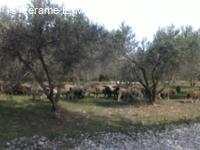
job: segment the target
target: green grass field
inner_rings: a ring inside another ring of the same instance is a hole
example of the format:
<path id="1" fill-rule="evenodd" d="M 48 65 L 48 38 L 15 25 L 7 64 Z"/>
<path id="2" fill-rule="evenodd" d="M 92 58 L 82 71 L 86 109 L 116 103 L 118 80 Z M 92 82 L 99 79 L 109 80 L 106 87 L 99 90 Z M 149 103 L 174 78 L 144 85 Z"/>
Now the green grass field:
<path id="1" fill-rule="evenodd" d="M 155 103 L 155 105 L 149 105 L 145 102 L 141 100 L 134 103 L 120 102 L 110 99 L 100 98 L 96 99 L 92 98 L 87 98 L 74 101 L 61 100 L 59 104 L 63 111 L 64 109 L 64 121 L 56 120 L 50 111 L 50 103 L 46 100 L 34 102 L 29 97 L 23 96 L 15 96 L 11 99 L 10 97 L 1 97 L 0 104 L 0 143 L 4 143 L 8 140 L 18 137 L 27 136 L 32 136 L 36 134 L 46 136 L 52 139 L 56 137 L 62 137 L 64 134 L 70 137 L 78 137 L 82 134 L 87 134 L 91 135 L 98 132 L 115 131 L 126 132 L 126 131 L 140 128 L 155 127 L 162 127 L 167 124 L 174 123 L 179 123 L 195 121 L 196 122 L 200 120 L 200 102 L 194 103 L 183 103 L 183 101 L 179 99 L 167 100 L 160 100 Z"/>

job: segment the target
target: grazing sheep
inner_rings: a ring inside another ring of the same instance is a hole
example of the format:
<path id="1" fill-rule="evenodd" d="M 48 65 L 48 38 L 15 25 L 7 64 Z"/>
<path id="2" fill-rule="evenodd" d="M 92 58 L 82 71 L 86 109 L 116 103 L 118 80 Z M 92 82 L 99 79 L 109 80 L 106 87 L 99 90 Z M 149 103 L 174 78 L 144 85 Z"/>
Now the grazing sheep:
<path id="1" fill-rule="evenodd" d="M 114 86 L 113 94 L 114 96 L 114 100 L 118 100 L 119 90 L 120 92 L 120 87 L 118 86 Z"/>
<path id="2" fill-rule="evenodd" d="M 83 88 L 85 92 L 85 93 L 87 96 L 91 96 L 91 94 L 95 96 L 96 98 L 96 89 L 94 84 L 86 84 L 86 86 L 85 84 Z"/>
<path id="3" fill-rule="evenodd" d="M 190 90 L 187 94 L 187 99 L 191 99 L 191 102 L 197 102 L 197 100 L 200 100 L 200 91 L 195 90 L 197 91 L 193 90 L 191 92 Z"/>
<path id="4" fill-rule="evenodd" d="M 104 92 L 105 87 L 103 85 L 95 83 L 90 84 L 92 83 L 88 84 L 86 84 L 83 89 L 84 89 L 84 90 L 86 94 L 86 95 L 90 96 L 91 94 L 94 95 L 95 99 L 96 98 L 101 94 L 104 94 L 105 90 Z"/>
<path id="5" fill-rule="evenodd" d="M 43 99 L 44 93 L 43 89 L 38 85 L 32 85 L 31 90 L 32 99 L 33 101 L 38 100 L 39 100 Z"/>
<path id="6" fill-rule="evenodd" d="M 134 95 L 132 90 L 131 89 L 121 88 L 119 90 L 118 98 L 118 102 L 122 101 L 120 100 L 131 101 L 133 98 L 134 100 Z"/>
<path id="7" fill-rule="evenodd" d="M 25 95 L 30 95 L 31 93 L 31 84 L 27 83 L 24 83 L 20 85 L 22 94 Z"/>
<path id="8" fill-rule="evenodd" d="M 63 86 L 62 85 L 60 90 L 61 96 L 67 97 L 65 98 L 69 99 L 70 97 L 70 88 L 71 90 L 74 86 L 75 85 L 65 84 Z"/>
<path id="9" fill-rule="evenodd" d="M 73 99 L 71 100 L 79 98 L 77 99 L 82 98 L 84 97 L 84 93 L 85 93 L 83 89 L 83 87 L 79 86 L 75 86 L 71 88 L 70 88 L 68 96 L 68 99 Z"/>
<path id="10" fill-rule="evenodd" d="M 170 97 L 171 96 L 177 94 L 176 90 L 171 88 L 166 88 L 160 93 L 160 97 L 164 99 L 167 98 L 169 101 Z"/>
<path id="11" fill-rule="evenodd" d="M 118 99 L 116 98 L 117 96 L 117 92 L 116 94 L 117 90 L 116 92 L 117 88 L 116 90 L 117 86 L 118 85 L 112 84 L 108 84 L 103 87 L 105 87 L 104 92 L 104 97 L 106 97 L 111 98 L 113 95 L 114 99 Z"/>
<path id="12" fill-rule="evenodd" d="M 113 90 L 109 85 L 105 85 L 103 91 L 104 97 L 106 97 L 111 98 L 113 91 Z"/>
<path id="13" fill-rule="evenodd" d="M 31 84 L 25 83 L 22 84 L 20 83 L 16 84 L 8 85 L 5 87 L 4 93 L 6 94 L 13 95 L 30 95 L 31 93 Z"/>
<path id="14" fill-rule="evenodd" d="M 132 94 L 136 97 L 143 97 L 144 95 L 142 90 L 140 89 L 135 88 L 137 89 L 132 89 Z"/>

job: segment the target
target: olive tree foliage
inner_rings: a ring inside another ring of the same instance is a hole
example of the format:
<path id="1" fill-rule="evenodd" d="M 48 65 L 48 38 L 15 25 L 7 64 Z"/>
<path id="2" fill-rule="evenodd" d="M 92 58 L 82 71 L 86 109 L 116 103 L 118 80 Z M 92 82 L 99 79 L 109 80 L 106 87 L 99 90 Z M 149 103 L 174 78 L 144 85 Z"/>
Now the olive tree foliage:
<path id="1" fill-rule="evenodd" d="M 130 73 L 129 72 L 131 79 L 140 82 L 143 87 L 144 87 L 146 95 L 147 96 L 150 103 L 151 103 L 155 102 L 156 98 L 156 97 L 164 88 L 164 81 L 169 80 L 173 74 L 173 70 L 178 66 L 179 52 L 180 50 L 178 46 L 176 46 L 176 41 L 178 40 L 179 36 L 179 30 L 175 29 L 174 25 L 169 27 L 160 29 L 159 29 L 155 35 L 154 38 L 153 42 L 149 42 L 145 40 L 142 41 L 139 46 L 126 56 L 126 60 L 130 67 L 129 69 Z"/>
<path id="2" fill-rule="evenodd" d="M 92 74 L 91 73 L 96 67 L 101 54 L 102 48 L 103 43 L 100 42 L 102 36 L 103 36 L 104 32 L 108 32 L 102 27 L 95 24 L 91 24 L 87 17 L 83 14 L 78 14 L 72 18 L 70 17 L 62 19 L 59 21 L 64 21 L 65 19 L 70 20 L 63 23 L 63 26 L 59 26 L 60 36 L 64 38 L 60 38 L 60 43 L 63 43 L 59 45 L 60 52 L 57 57 L 58 60 L 61 60 L 61 64 L 63 68 L 64 73 L 71 77 L 76 76 L 74 77 L 79 79 L 81 78 L 86 79 L 88 74 Z M 104 57 L 109 57 L 105 55 Z"/>
<path id="3" fill-rule="evenodd" d="M 126 60 L 126 56 L 134 53 L 136 49 L 138 46 L 138 41 L 136 40 L 136 36 L 134 32 L 132 31 L 131 27 L 126 25 L 123 22 L 120 26 L 120 28 L 113 34 L 115 34 L 115 38 L 113 42 L 115 43 L 114 47 L 117 51 L 116 55 L 117 54 L 115 58 L 116 62 L 116 69 L 117 71 L 115 72 L 117 76 L 115 76 L 115 79 L 123 81 L 128 81 L 132 80 L 131 76 L 129 70 L 130 72 L 130 62 L 129 64 Z"/>
<path id="4" fill-rule="evenodd" d="M 200 32 L 198 31 L 194 31 L 192 27 L 191 26 L 181 27 L 181 33 L 180 35 L 182 48 L 183 52 L 182 63 L 180 67 L 180 71 L 178 73 L 179 78 L 184 79 L 189 81 L 191 86 L 195 86 L 195 82 L 198 78 L 200 74 Z"/>
<path id="5" fill-rule="evenodd" d="M 102 69 L 101 73 L 104 74 L 112 79 L 117 80 L 119 80 L 121 76 L 120 73 L 120 71 L 121 61 L 126 53 L 128 53 L 131 48 L 132 47 L 137 45 L 136 39 L 135 38 L 135 34 L 133 33 L 131 28 L 123 23 L 122 23 L 119 28 L 118 30 L 114 30 L 111 32 L 106 34 L 106 36 L 102 37 L 101 48 L 100 46 L 101 50 L 100 49 L 101 54 L 98 62 L 101 66 L 100 66 Z"/>
<path id="6" fill-rule="evenodd" d="M 4 87 L 8 85 L 16 84 L 20 82 L 21 81 L 25 81 L 30 80 L 28 81 L 32 80 L 32 76 L 31 75 L 23 65 L 21 62 L 16 59 L 17 60 L 12 61 L 8 61 L 8 60 L 4 58 L 0 60 L 1 61 L 0 64 L 1 71 L 0 72 L 0 78 L 4 83 Z"/>
<path id="7" fill-rule="evenodd" d="M 94 32 L 90 32 L 89 37 L 91 37 L 90 34 L 91 34 L 93 38 L 89 44 L 85 47 L 88 51 L 86 59 L 82 59 L 81 63 L 76 64 L 75 68 L 76 75 L 79 74 L 79 77 L 83 79 L 89 81 L 87 80 L 97 79 L 101 76 L 103 76 L 113 80 L 119 80 L 120 76 L 120 66 L 120 60 L 124 55 L 127 51 L 127 49 L 123 47 L 128 44 L 124 44 L 129 40 L 125 39 L 128 38 L 126 34 L 128 33 L 127 31 L 132 29 L 130 27 L 126 26 L 125 26 L 123 22 L 118 30 L 108 31 L 103 27 L 95 25 L 93 25 L 93 29 L 89 31 L 93 31 Z M 94 33 L 96 32 L 97 34 Z"/>

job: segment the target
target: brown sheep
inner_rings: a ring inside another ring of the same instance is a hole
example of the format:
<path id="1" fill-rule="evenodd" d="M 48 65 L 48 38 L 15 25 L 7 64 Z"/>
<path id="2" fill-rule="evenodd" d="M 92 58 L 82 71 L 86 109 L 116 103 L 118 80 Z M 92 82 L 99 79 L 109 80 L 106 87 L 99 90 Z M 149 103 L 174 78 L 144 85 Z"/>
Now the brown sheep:
<path id="1" fill-rule="evenodd" d="M 24 94 L 22 95 L 30 95 L 31 93 L 31 84 L 27 83 L 24 83 L 20 85 L 22 93 Z"/>
<path id="2" fill-rule="evenodd" d="M 104 89 L 105 89 L 104 85 L 99 84 L 95 83 L 91 83 L 93 84 L 88 84 L 83 87 L 84 90 L 89 97 L 92 93 L 96 99 L 99 95 L 104 93 Z"/>
<path id="3" fill-rule="evenodd" d="M 120 100 L 125 100 L 130 101 L 134 99 L 135 99 L 135 97 L 136 91 L 134 91 L 131 89 L 123 88 L 119 88 L 118 95 L 118 102 L 122 101 Z"/>
<path id="4" fill-rule="evenodd" d="M 161 91 L 160 96 L 160 97 L 164 99 L 167 98 L 169 101 L 170 97 L 171 96 L 177 94 L 175 89 L 169 88 L 165 88 L 165 89 Z"/>
<path id="5" fill-rule="evenodd" d="M 139 89 L 135 88 L 137 89 L 132 89 L 132 94 L 136 97 L 143 97 L 144 96 L 143 91 L 144 93 L 143 89 Z"/>
<path id="6" fill-rule="evenodd" d="M 31 93 L 31 84 L 25 83 L 22 84 L 20 83 L 17 84 L 7 85 L 5 89 L 5 93 L 7 94 L 11 94 L 12 96 L 12 94 L 17 95 L 30 95 Z"/>
<path id="7" fill-rule="evenodd" d="M 187 99 L 191 99 L 193 103 L 194 102 L 197 102 L 197 100 L 200 100 L 200 91 L 195 90 L 197 91 L 193 90 L 191 91 L 189 91 L 187 95 Z"/>
<path id="8" fill-rule="evenodd" d="M 95 96 L 96 98 L 96 89 L 94 84 L 86 84 L 86 86 L 85 84 L 83 88 L 87 96 L 90 96 L 91 94 Z"/>
<path id="9" fill-rule="evenodd" d="M 71 90 L 74 86 L 75 85 L 65 84 L 62 86 L 61 87 L 60 92 L 62 97 L 63 96 L 65 96 L 68 100 L 70 96 L 70 88 Z"/>
<path id="10" fill-rule="evenodd" d="M 6 94 L 11 95 L 15 93 L 13 93 L 13 89 L 12 85 L 5 85 L 4 91 L 2 91 Z"/>
<path id="11" fill-rule="evenodd" d="M 31 90 L 32 99 L 33 101 L 37 100 L 41 100 L 43 97 L 45 93 L 44 92 L 42 88 L 38 85 L 32 85 Z"/>

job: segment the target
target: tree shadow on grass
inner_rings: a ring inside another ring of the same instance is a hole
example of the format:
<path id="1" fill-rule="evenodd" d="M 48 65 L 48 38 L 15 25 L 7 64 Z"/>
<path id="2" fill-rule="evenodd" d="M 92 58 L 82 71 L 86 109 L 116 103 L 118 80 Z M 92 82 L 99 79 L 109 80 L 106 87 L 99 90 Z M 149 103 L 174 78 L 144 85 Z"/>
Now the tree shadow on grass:
<path id="1" fill-rule="evenodd" d="M 145 100 L 140 100 L 126 101 L 122 101 L 118 102 L 118 101 L 111 98 L 98 98 L 86 97 L 88 98 L 81 99 L 71 100 L 67 100 L 67 102 L 77 104 L 88 105 L 88 104 L 96 106 L 112 108 L 127 107 L 134 105 L 136 107 L 147 105 L 148 105 L 147 101 Z M 66 101 L 65 99 L 64 101 Z"/>
<path id="2" fill-rule="evenodd" d="M 42 101 L 37 103 L 29 101 L 23 103 L 19 103 L 15 101 L 7 101 L 0 101 L 0 125 L 1 123 L 0 130 L 1 135 L 0 138 L 0 143 L 4 143 L 7 141 L 17 137 L 28 136 L 32 136 L 36 134 L 41 135 L 48 136 L 46 137 L 52 138 L 57 137 L 66 133 L 70 136 L 74 137 L 78 137 L 82 134 L 88 133 L 89 134 L 93 134 L 97 132 L 108 131 L 116 131 L 124 127 L 125 124 L 130 124 L 130 121 L 123 120 L 121 123 L 120 120 L 115 122 L 110 120 L 107 116 L 95 116 L 91 114 L 87 114 L 79 112 L 72 112 L 66 111 L 65 117 L 64 121 L 56 120 L 50 111 L 50 103 Z"/>
<path id="3" fill-rule="evenodd" d="M 112 100 L 108 99 L 110 100 L 104 99 L 100 100 L 98 100 L 94 102 L 95 104 L 95 105 L 103 107 L 118 108 L 122 107 L 126 107 L 133 106 L 138 107 L 146 105 L 148 105 L 147 101 L 143 100 L 139 100 L 127 101 L 121 101 L 119 102 L 115 100 Z"/>

